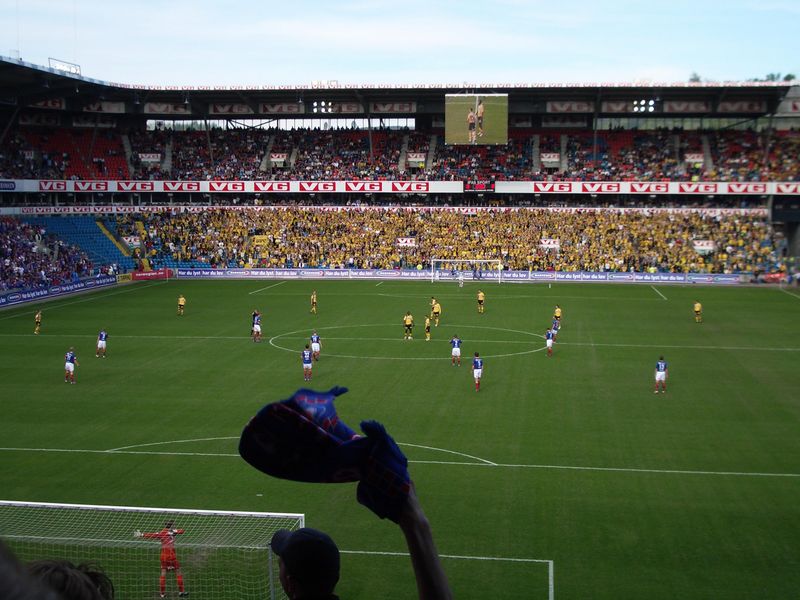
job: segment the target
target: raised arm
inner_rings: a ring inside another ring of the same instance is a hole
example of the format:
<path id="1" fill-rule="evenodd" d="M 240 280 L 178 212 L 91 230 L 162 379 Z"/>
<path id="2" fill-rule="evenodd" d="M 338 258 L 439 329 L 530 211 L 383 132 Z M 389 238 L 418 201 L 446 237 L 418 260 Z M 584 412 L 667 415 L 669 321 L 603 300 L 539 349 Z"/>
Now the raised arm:
<path id="1" fill-rule="evenodd" d="M 416 496 L 413 485 L 408 501 L 399 519 L 398 523 L 405 536 L 417 584 L 419 600 L 452 600 L 452 595 L 446 575 L 443 570 L 433 538 L 429 522 Z"/>

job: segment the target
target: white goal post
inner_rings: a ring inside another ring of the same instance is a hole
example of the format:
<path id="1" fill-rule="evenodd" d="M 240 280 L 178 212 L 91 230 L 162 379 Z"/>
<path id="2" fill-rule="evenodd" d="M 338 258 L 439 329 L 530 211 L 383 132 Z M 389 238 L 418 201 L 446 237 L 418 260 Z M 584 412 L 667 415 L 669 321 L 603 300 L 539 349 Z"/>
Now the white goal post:
<path id="1" fill-rule="evenodd" d="M 503 266 L 501 259 L 442 259 L 432 258 L 431 263 L 431 281 L 459 281 L 486 280 L 500 283 L 502 279 Z"/>
<path id="2" fill-rule="evenodd" d="M 271 536 L 279 529 L 295 530 L 304 526 L 304 514 L 225 511 L 0 501 L 0 537 L 23 563 L 40 559 L 66 559 L 76 564 L 90 562 L 100 566 L 113 581 L 117 599 L 158 599 L 163 586 L 167 598 L 178 598 L 181 584 L 190 597 L 205 600 L 232 600 L 247 599 L 272 600 L 286 598 L 278 579 L 278 563 L 270 550 Z M 174 540 L 174 558 L 179 569 L 168 568 L 165 581 L 161 581 L 162 568 L 168 567 L 170 559 L 161 550 Z"/>

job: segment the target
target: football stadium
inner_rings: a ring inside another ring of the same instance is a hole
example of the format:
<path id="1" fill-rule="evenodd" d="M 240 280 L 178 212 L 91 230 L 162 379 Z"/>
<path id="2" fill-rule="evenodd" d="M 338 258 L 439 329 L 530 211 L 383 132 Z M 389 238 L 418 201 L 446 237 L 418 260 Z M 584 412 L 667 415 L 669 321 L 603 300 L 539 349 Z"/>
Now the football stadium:
<path id="1" fill-rule="evenodd" d="M 800 87 L 787 80 L 598 83 L 346 84 L 331 80 L 288 86 L 137 85 L 84 76 L 78 64 L 52 60 L 48 66 L 5 55 L 0 62 L 0 598 L 239 599 L 309 598 L 710 599 L 795 598 L 800 582 Z"/>

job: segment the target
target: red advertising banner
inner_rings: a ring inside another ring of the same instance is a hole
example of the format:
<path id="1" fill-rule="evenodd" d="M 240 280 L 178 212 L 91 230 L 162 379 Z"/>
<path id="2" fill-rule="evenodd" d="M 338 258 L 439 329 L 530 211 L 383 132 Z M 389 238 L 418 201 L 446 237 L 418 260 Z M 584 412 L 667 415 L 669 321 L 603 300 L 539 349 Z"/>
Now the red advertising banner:
<path id="1" fill-rule="evenodd" d="M 191 108 L 189 104 L 177 104 L 153 102 L 147 102 L 144 106 L 144 114 L 174 114 L 187 115 L 191 114 Z"/>
<path id="2" fill-rule="evenodd" d="M 594 112 L 594 102 L 574 101 L 550 101 L 546 103 L 546 112 L 551 113 L 590 113 Z"/>
<path id="3" fill-rule="evenodd" d="M 135 281 L 169 279 L 172 275 L 171 269 L 162 268 L 154 271 L 134 271 L 131 278 Z"/>
<path id="4" fill-rule="evenodd" d="M 66 102 L 64 98 L 52 98 L 50 99 L 44 100 L 33 103 L 29 105 L 30 107 L 47 109 L 54 110 L 66 110 Z"/>
<path id="5" fill-rule="evenodd" d="M 464 192 L 464 181 L 430 181 L 422 180 L 400 181 L 373 180 L 351 181 L 153 181 L 79 180 L 9 180 L 4 190 L 10 193 L 48 192 L 52 193 L 119 192 L 186 193 L 241 193 L 245 194 L 286 193 L 314 194 L 319 193 L 343 194 L 348 193 L 416 194 L 459 194 Z M 800 195 L 800 182 L 700 182 L 570 181 L 498 181 L 495 189 L 496 193 L 519 194 L 623 194 L 708 195 Z M 543 161 L 554 157 L 544 154 Z"/>
<path id="6" fill-rule="evenodd" d="M 710 102 L 706 101 L 680 100 L 671 100 L 663 102 L 663 113 L 670 113 L 684 114 L 691 113 L 703 113 L 710 112 L 711 109 Z"/>
<path id="7" fill-rule="evenodd" d="M 303 114 L 305 111 L 303 103 L 262 103 L 259 105 L 260 113 L 265 114 L 285 114 L 290 115 Z"/>
<path id="8" fill-rule="evenodd" d="M 233 104 L 213 103 L 209 105 L 209 114 L 214 115 L 245 115 L 254 114 L 253 108 L 245 104 Z"/>
<path id="9" fill-rule="evenodd" d="M 403 102 L 397 101 L 385 101 L 381 102 L 374 102 L 370 103 L 370 112 L 374 114 L 389 114 L 393 113 L 412 114 L 416 112 L 417 108 L 416 102 L 410 101 Z"/>
<path id="10" fill-rule="evenodd" d="M 722 113 L 765 113 L 767 109 L 766 102 L 761 100 L 724 100 L 719 102 L 717 109 L 717 112 Z"/>
<path id="11" fill-rule="evenodd" d="M 100 102 L 95 102 L 84 105 L 83 112 L 94 113 L 121 114 L 125 113 L 125 102 L 99 101 Z"/>

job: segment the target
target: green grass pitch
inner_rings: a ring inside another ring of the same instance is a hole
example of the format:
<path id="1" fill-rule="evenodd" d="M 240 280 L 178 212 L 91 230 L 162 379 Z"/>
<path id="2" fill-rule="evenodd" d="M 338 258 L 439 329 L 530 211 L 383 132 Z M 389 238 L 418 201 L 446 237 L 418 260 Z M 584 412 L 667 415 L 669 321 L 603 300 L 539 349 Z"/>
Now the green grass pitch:
<path id="1" fill-rule="evenodd" d="M 406 551 L 400 531 L 356 503 L 354 485 L 310 485 L 268 479 L 234 456 L 240 429 L 263 403 L 285 398 L 303 385 L 300 352 L 313 327 L 323 336 L 322 358 L 314 368 L 313 388 L 347 385 L 351 391 L 336 402 L 343 420 L 354 426 L 367 417 L 382 421 L 404 449 L 456 598 L 549 598 L 551 564 L 555 599 L 796 598 L 800 580 L 800 293 L 780 289 L 558 284 L 518 285 L 484 283 L 486 314 L 476 314 L 477 284 L 406 282 L 276 281 L 142 283 L 43 304 L 42 335 L 33 336 L 33 306 L 0 311 L 0 479 L 3 499 L 19 500 L 306 513 L 308 525 L 329 531 L 344 552 L 340 594 L 343 598 L 415 597 L 409 559 L 385 553 Z M 557 302 L 565 312 L 553 358 L 546 357 L 542 337 Z M 442 302 L 442 323 L 425 343 L 422 324 L 432 294 Z M 668 393 L 653 395 L 653 369 L 660 354 L 670 363 Z M 80 360 L 76 386 L 63 384 L 63 354 L 73 344 Z M 469 358 L 475 350 L 486 358 L 481 392 L 474 392 Z M 252 308 L 263 310 L 264 343 L 254 345 L 248 338 Z M 456 333 L 464 339 L 464 366 L 451 367 L 448 339 Z M 107 360 L 94 358 L 95 335 L 103 326 L 110 332 Z M 415 340 L 403 342 L 401 318 L 410 309 L 416 318 Z M 691 310 L 695 298 L 704 303 L 705 323 L 695 324 Z M 308 297 L 315 286 L 319 295 L 319 314 L 310 315 Z M 178 293 L 188 298 L 185 317 L 175 315 Z M 185 567 L 187 586 L 202 575 Z"/>
<path id="2" fill-rule="evenodd" d="M 485 109 L 484 116 L 484 135 L 477 138 L 477 145 L 493 145 L 498 144 L 505 145 L 508 141 L 508 96 L 489 96 L 477 96 L 483 100 Z M 469 144 L 469 132 L 466 119 L 470 108 L 475 109 L 477 103 L 475 95 L 466 95 L 462 96 L 447 96 L 445 106 L 445 144 L 464 145 Z"/>

